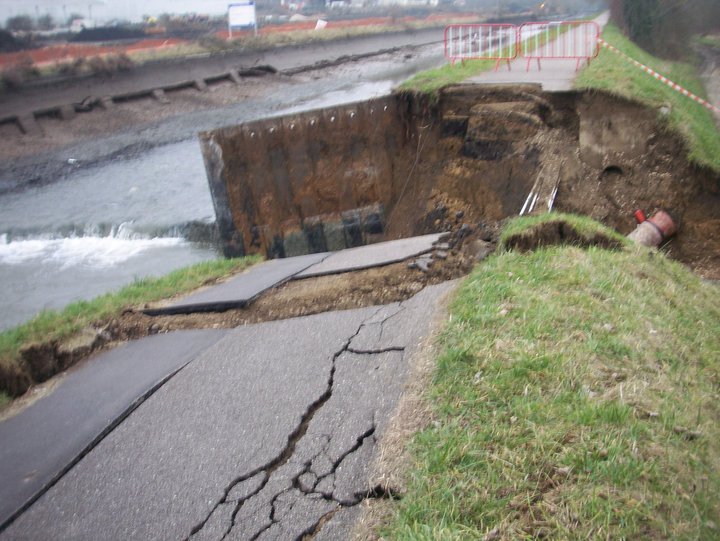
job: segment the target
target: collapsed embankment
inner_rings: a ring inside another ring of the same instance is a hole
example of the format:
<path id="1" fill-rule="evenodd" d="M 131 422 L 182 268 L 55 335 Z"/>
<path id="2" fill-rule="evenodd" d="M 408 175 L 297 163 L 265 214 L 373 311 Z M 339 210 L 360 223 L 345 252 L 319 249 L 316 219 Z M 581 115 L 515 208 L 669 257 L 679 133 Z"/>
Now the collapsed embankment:
<path id="1" fill-rule="evenodd" d="M 381 240 L 452 230 L 452 253 L 427 275 L 400 265 L 375 272 L 285 286 L 256 301 L 250 310 L 156 319 L 131 310 L 114 320 L 96 322 L 91 346 L 73 349 L 69 358 L 66 344 L 52 342 L 26 347 L 20 365 L 8 365 L 0 376 L 0 388 L 15 396 L 110 341 L 130 339 L 181 328 L 228 326 L 404 299 L 425 284 L 463 275 L 470 267 L 478 250 L 488 246 L 470 239 L 495 240 L 499 222 L 533 205 L 533 213 L 549 208 L 592 216 L 626 235 L 634 228 L 633 211 L 639 207 L 649 213 L 661 207 L 673 215 L 680 232 L 664 247 L 671 256 L 691 265 L 700 275 L 720 280 L 720 185 L 717 173 L 688 164 L 682 140 L 666 129 L 656 110 L 600 93 L 542 93 L 537 86 L 495 87 L 459 86 L 442 91 L 435 102 L 425 95 L 399 94 L 363 103 L 255 122 L 203 134 L 203 148 L 219 225 L 228 254 L 262 253 L 278 257 L 337 249 Z M 561 228 L 551 234 L 572 238 Z M 42 373 L 36 378 L 33 367 Z"/>
<path id="2" fill-rule="evenodd" d="M 423 94 L 402 93 L 366 102 L 254 122 L 202 134 L 201 140 L 218 222 L 227 255 L 262 253 L 278 257 L 343 248 L 381 240 L 462 228 L 469 234 L 490 223 L 531 210 L 536 213 L 549 208 L 591 216 L 625 234 L 634 228 L 633 211 L 666 209 L 679 226 L 679 233 L 666 245 L 671 256 L 685 262 L 710 279 L 720 279 L 720 238 L 712 232 L 720 230 L 720 181 L 717 173 L 688 163 L 683 139 L 668 130 L 659 111 L 605 93 L 581 92 L 544 93 L 537 85 L 505 87 L 465 85 L 443 89 L 435 99 Z"/>

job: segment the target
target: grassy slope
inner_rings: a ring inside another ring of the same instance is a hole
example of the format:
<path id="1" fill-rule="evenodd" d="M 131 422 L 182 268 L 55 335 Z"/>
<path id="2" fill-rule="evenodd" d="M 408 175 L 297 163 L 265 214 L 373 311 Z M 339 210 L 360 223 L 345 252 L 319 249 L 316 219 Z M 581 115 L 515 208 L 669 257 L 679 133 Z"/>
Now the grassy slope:
<path id="1" fill-rule="evenodd" d="M 720 171 L 720 133 L 717 128 L 712 114 L 705 108 L 658 81 L 615 53 L 602 49 L 597 60 L 581 73 L 575 83 L 578 88 L 599 89 L 647 103 L 653 106 L 669 106 L 671 110 L 669 117 L 669 125 L 680 132 L 689 143 L 690 159 L 698 163 Z M 704 88 L 695 66 L 684 63 L 666 61 L 652 56 L 641 49 L 625 38 L 616 26 L 608 24 L 603 33 L 604 39 L 632 58 L 648 66 L 701 97 L 707 97 Z"/>
<path id="2" fill-rule="evenodd" d="M 188 292 L 207 283 L 238 272 L 259 261 L 257 257 L 235 259 L 222 259 L 200 263 L 183 269 L 177 270 L 163 277 L 140 279 L 116 292 L 107 294 L 88 301 L 79 301 L 71 304 L 61 311 L 44 311 L 27 323 L 0 333 L 0 363 L 7 366 L 20 365 L 20 350 L 23 346 L 33 343 L 61 340 L 96 322 L 104 321 L 117 316 L 126 308 L 141 305 Z M 0 393 L 0 406 L 4 400 Z"/>
<path id="3" fill-rule="evenodd" d="M 528 254 L 501 252 L 476 269 L 460 289 L 451 308 L 451 319 L 442 339 L 444 349 L 428 396 L 434 408 L 434 425 L 418 434 L 412 446 L 416 465 L 410 475 L 410 487 L 393 522 L 384 533 L 391 539 L 476 539 L 497 528 L 503 540 L 545 535 L 549 538 L 707 539 L 720 537 L 720 460 L 720 400 L 720 309 L 716 302 L 718 290 L 656 252 L 634 247 L 614 252 L 551 246 Z"/>
<path id="4" fill-rule="evenodd" d="M 462 82 L 469 78 L 491 69 L 495 66 L 495 61 L 491 60 L 471 60 L 464 62 L 459 62 L 454 65 L 448 63 L 441 67 L 424 71 L 417 74 L 401 85 L 400 88 L 404 90 L 412 90 L 427 93 L 432 93 L 445 86 Z"/>

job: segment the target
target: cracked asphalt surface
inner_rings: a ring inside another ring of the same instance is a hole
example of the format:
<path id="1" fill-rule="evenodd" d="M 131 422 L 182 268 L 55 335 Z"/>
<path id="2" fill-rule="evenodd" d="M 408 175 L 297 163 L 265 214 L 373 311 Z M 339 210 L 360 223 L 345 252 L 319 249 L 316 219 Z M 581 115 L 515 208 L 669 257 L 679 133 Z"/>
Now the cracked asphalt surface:
<path id="1" fill-rule="evenodd" d="M 207 349 L 142 404 L 0 535 L 0 539 L 181 539 L 299 539 L 308 534 L 317 539 L 347 539 L 360 510 L 358 504 L 367 498 L 392 497 L 373 482 L 372 469 L 378 443 L 403 391 L 413 358 L 429 331 L 438 300 L 454 286 L 453 282 L 427 287 L 410 300 L 385 306 L 329 313 L 239 327 Z"/>
<path id="2" fill-rule="evenodd" d="M 228 331 L 216 329 L 205 329 L 157 335 L 122 345 L 70 370 L 52 392 L 16 415 L 0 423 L 0 524 L 4 524 L 70 468 L 86 450 L 91 448 L 143 399 L 192 359 L 197 354 L 221 338 Z"/>

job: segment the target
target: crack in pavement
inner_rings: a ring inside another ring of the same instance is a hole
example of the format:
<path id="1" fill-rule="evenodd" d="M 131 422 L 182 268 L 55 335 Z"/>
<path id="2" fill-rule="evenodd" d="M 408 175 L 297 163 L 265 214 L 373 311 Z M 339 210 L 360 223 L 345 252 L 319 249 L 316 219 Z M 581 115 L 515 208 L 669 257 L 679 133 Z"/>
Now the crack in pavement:
<path id="1" fill-rule="evenodd" d="M 192 534 L 193 541 L 292 539 L 318 530 L 317 541 L 346 538 L 365 507 L 356 503 L 368 498 L 394 497 L 395 491 L 377 487 L 383 479 L 373 468 L 381 442 L 412 370 L 411 357 L 420 349 L 437 298 L 454 284 L 427 287 L 405 303 L 320 314 L 236 329 L 153 396 L 3 534 L 9 540 L 29 533 L 32 538 L 58 537 L 92 539 L 99 537 L 188 538 Z"/>
<path id="2" fill-rule="evenodd" d="M 225 539 L 235 525 L 236 518 L 238 513 L 246 501 L 259 493 L 264 489 L 273 473 L 291 458 L 297 444 L 307 431 L 310 422 L 319 409 L 327 402 L 332 395 L 332 390 L 337 360 L 349 347 L 351 342 L 360 332 L 365 322 L 359 325 L 356 332 L 344 343 L 342 348 L 333 355 L 330 372 L 325 392 L 308 407 L 295 431 L 288 436 L 288 443 L 281 453 L 271 461 L 237 478 L 226 487 L 223 497 L 219 500 L 204 520 L 193 528 L 188 540 L 196 534 L 206 525 L 215 511 L 222 505 L 228 502 L 228 496 L 234 487 L 261 473 L 266 475 L 258 487 L 245 497 L 238 499 L 232 517 L 232 522 L 221 539 Z"/>
<path id="3" fill-rule="evenodd" d="M 341 452 L 333 460 L 329 453 L 329 448 L 333 438 L 332 434 L 307 434 L 311 422 L 333 396 L 339 359 L 346 354 L 375 356 L 400 353 L 398 363 L 404 362 L 405 347 L 399 346 L 372 349 L 352 348 L 350 344 L 370 325 L 380 325 L 381 331 L 385 322 L 402 312 L 405 308 L 397 304 L 398 310 L 377 322 L 372 321 L 387 307 L 380 307 L 369 317 L 360 323 L 357 329 L 333 355 L 325 391 L 307 408 L 295 430 L 288 437 L 287 445 L 273 460 L 237 478 L 227 486 L 222 497 L 215 505 L 204 520 L 193 528 L 190 537 L 199 539 L 203 529 L 217 512 L 227 514 L 226 505 L 235 503 L 229 523 L 220 539 L 241 538 L 253 541 L 265 537 L 272 537 L 272 531 L 282 530 L 283 517 L 289 516 L 295 507 L 294 500 L 279 517 L 278 506 L 284 497 L 308 500 L 304 505 L 323 512 L 304 527 L 298 539 L 316 530 L 325 516 L 342 508 L 351 507 L 368 498 L 385 497 L 383 492 L 372 489 L 337 489 L 335 476 L 346 466 L 351 474 L 362 468 L 350 459 L 354 454 L 363 451 L 363 456 L 359 459 L 368 462 L 376 444 L 375 435 L 377 428 L 374 416 L 370 425 L 354 438 L 352 445 Z M 315 448 L 310 458 L 298 463 L 295 454 L 300 442 L 305 448 Z M 254 479 L 254 483 L 246 490 L 238 489 L 245 483 Z M 244 525 L 241 532 L 237 528 L 240 524 Z M 329 505 L 334 507 L 329 510 L 325 509 Z M 325 488 L 319 488 L 325 482 Z"/>
<path id="4" fill-rule="evenodd" d="M 348 348 L 347 351 L 350 353 L 361 355 L 376 355 L 384 353 L 393 352 L 404 352 L 406 347 L 396 346 L 395 347 L 391 347 L 373 350 Z"/>
<path id="5" fill-rule="evenodd" d="M 315 489 L 323 480 L 328 478 L 335 473 L 346 458 L 361 448 L 367 438 L 373 438 L 373 442 L 376 429 L 374 422 L 371 427 L 362 434 L 358 436 L 354 445 L 333 462 L 330 472 L 321 477 L 317 477 L 317 481 L 311 490 L 305 490 L 300 485 L 299 478 L 306 473 L 312 473 L 312 461 L 305 462 L 306 469 L 294 479 L 293 486 L 306 494 L 318 494 L 327 499 L 333 499 L 342 505 L 346 503 L 334 498 L 330 495 L 321 492 L 317 492 Z"/>
<path id="6" fill-rule="evenodd" d="M 379 341 L 382 341 L 383 335 L 385 328 L 385 323 L 403 312 L 407 309 L 404 305 L 404 301 L 399 303 L 398 310 L 394 313 L 384 318 L 380 323 L 380 328 Z"/>

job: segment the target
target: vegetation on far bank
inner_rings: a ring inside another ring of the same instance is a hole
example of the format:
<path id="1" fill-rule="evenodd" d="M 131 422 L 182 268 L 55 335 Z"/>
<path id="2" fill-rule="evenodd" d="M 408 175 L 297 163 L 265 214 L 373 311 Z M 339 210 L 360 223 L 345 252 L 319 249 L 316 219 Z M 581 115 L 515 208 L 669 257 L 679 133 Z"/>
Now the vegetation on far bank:
<path id="1" fill-rule="evenodd" d="M 575 86 L 580 89 L 599 89 L 624 97 L 637 100 L 655 107 L 667 107 L 669 111 L 667 117 L 669 127 L 682 134 L 688 145 L 690 160 L 720 172 L 720 135 L 713 115 L 708 109 L 667 86 L 618 55 L 603 48 L 598 57 L 579 75 Z M 687 63 L 667 61 L 651 55 L 634 44 L 621 33 L 617 26 L 610 24 L 603 31 L 603 39 L 637 61 L 648 66 L 702 98 L 708 98 L 696 66 Z"/>
<path id="2" fill-rule="evenodd" d="M 109 293 L 88 301 L 76 301 L 60 311 L 51 310 L 43 311 L 25 324 L 0 332 L 0 372 L 8 372 L 25 371 L 21 359 L 20 353 L 23 348 L 32 344 L 61 342 L 89 326 L 101 326 L 121 314 L 123 310 L 140 306 L 186 293 L 241 271 L 261 260 L 256 256 L 235 259 L 221 259 L 204 262 L 185 268 L 174 271 L 165 276 L 139 279 L 116 292 Z M 0 392 L 0 406 L 4 400 Z M 0 380 L 0 390 L 4 383 Z"/>
<path id="3" fill-rule="evenodd" d="M 29 55 L 22 56 L 14 65 L 8 66 L 0 70 L 0 91 L 20 88 L 26 81 L 59 76 L 108 75 L 129 70 L 145 63 L 233 51 L 257 51 L 292 45 L 301 45 L 353 38 L 363 36 L 425 29 L 460 21 L 468 23 L 467 17 L 457 18 L 450 16 L 445 21 L 429 20 L 403 21 L 385 25 L 372 25 L 352 27 L 281 31 L 254 36 L 248 32 L 244 32 L 231 40 L 212 35 L 166 47 L 159 47 L 100 55 L 59 62 L 39 68 L 33 65 Z"/>
<path id="4" fill-rule="evenodd" d="M 425 394 L 433 413 L 432 422 L 414 438 L 408 490 L 382 534 L 388 539 L 711 539 L 720 536 L 720 425 L 720 308 L 716 302 L 718 289 L 660 253 L 633 245 L 613 250 L 554 245 L 523 253 L 502 250 L 477 267 L 458 291 L 440 344 L 442 348 L 433 382 Z M 538 226 L 534 217 L 509 224 L 505 236 Z M 583 219 L 581 227 L 610 237 L 613 232 Z"/>

